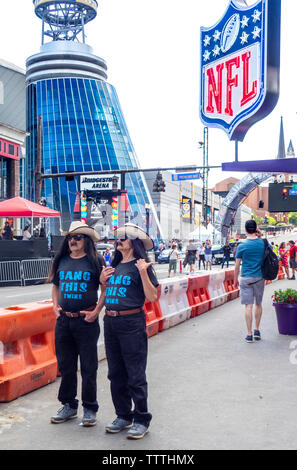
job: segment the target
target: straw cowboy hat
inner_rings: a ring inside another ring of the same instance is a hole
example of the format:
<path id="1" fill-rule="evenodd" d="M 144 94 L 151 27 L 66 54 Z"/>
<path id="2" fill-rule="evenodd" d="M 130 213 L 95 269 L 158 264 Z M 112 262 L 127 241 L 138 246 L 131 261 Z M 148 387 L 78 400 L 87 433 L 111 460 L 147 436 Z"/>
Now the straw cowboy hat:
<path id="1" fill-rule="evenodd" d="M 95 229 L 85 224 L 80 221 L 75 221 L 71 223 L 71 224 L 68 231 L 66 232 L 65 232 L 60 229 L 61 233 L 65 236 L 69 234 L 84 234 L 88 236 L 95 242 L 100 240 L 100 236 L 99 235 L 95 230 Z"/>
<path id="2" fill-rule="evenodd" d="M 115 237 L 120 239 L 125 237 L 126 235 L 128 238 L 135 239 L 140 239 L 143 243 L 145 250 L 149 250 L 153 248 L 154 244 L 152 240 L 146 232 L 142 229 L 136 225 L 131 223 L 126 223 L 124 226 L 120 227 L 114 231 Z"/>

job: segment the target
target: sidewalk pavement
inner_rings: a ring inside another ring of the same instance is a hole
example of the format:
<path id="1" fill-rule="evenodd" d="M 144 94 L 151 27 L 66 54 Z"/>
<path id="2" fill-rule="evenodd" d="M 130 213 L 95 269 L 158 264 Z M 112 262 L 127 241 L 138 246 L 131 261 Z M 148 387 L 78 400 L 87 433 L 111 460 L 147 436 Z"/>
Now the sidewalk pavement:
<path id="1" fill-rule="evenodd" d="M 246 334 L 244 311 L 239 298 L 162 332 L 149 339 L 149 357 L 147 373 L 149 388 L 149 408 L 153 415 L 150 431 L 141 441 L 130 441 L 125 438 L 125 432 L 115 435 L 106 434 L 103 427 L 115 417 L 110 395 L 106 360 L 99 363 L 98 382 L 98 396 L 100 404 L 97 427 L 91 428 L 79 427 L 79 418 L 56 426 L 48 421 L 60 406 L 56 398 L 60 380 L 8 403 L 0 403 L 0 449 L 43 449 L 112 450 L 129 451 L 137 449 L 145 450 L 258 449 L 297 449 L 296 423 L 297 379 L 297 365 L 291 360 L 297 357 L 296 337 L 279 335 L 271 297 L 275 288 L 297 287 L 294 281 L 281 280 L 268 285 L 265 290 L 263 319 L 261 326 L 263 341 L 248 344 L 244 340 Z M 80 405 L 79 416 L 82 410 Z"/>

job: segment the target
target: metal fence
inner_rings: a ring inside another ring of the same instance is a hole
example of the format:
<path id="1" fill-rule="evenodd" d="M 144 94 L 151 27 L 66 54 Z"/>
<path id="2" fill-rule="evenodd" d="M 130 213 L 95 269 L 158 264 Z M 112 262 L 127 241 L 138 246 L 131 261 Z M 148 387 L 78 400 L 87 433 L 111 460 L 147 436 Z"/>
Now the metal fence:
<path id="1" fill-rule="evenodd" d="M 51 266 L 52 260 L 51 258 L 44 258 L 40 259 L 21 260 L 21 274 L 23 282 L 23 285 L 26 285 L 26 281 L 39 280 L 45 280 L 48 276 L 49 271 Z"/>
<path id="2" fill-rule="evenodd" d="M 4 261 L 0 262 L 0 283 L 19 282 L 22 286 L 21 267 L 21 262 L 19 261 Z"/>
<path id="3" fill-rule="evenodd" d="M 29 281 L 45 280 L 48 276 L 49 271 L 51 266 L 52 260 L 51 258 L 42 258 L 40 259 L 33 259 L 18 261 L 6 261 L 0 262 L 0 284 L 12 283 L 13 282 L 18 282 L 22 285 L 26 285 L 26 282 Z"/>

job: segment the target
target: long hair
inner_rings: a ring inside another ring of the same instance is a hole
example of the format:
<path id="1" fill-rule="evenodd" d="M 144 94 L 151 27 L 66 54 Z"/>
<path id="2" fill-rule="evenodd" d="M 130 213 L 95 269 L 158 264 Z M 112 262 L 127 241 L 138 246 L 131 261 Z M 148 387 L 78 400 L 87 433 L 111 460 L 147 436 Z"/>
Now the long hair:
<path id="1" fill-rule="evenodd" d="M 144 259 L 146 262 L 150 262 L 147 252 L 144 247 L 143 242 L 138 238 L 134 239 L 130 239 L 130 241 L 132 245 L 133 251 L 133 255 L 136 259 L 136 260 L 140 259 Z M 111 267 L 115 267 L 121 262 L 123 257 L 122 256 L 121 252 L 117 249 L 117 241 L 115 244 L 115 250 L 111 263 Z M 151 272 L 155 274 L 155 272 L 151 265 L 148 269 L 148 272 Z"/>
<path id="2" fill-rule="evenodd" d="M 95 272 L 95 279 L 98 279 L 98 288 L 99 286 L 99 279 L 101 268 L 98 257 L 97 251 L 95 245 L 93 241 L 89 236 L 85 236 L 84 241 L 84 250 L 89 261 L 91 265 Z M 48 277 L 46 281 L 48 283 L 52 282 L 57 272 L 61 259 L 66 256 L 70 255 L 71 252 L 69 248 L 68 242 L 66 236 L 61 245 L 54 258 Z"/>

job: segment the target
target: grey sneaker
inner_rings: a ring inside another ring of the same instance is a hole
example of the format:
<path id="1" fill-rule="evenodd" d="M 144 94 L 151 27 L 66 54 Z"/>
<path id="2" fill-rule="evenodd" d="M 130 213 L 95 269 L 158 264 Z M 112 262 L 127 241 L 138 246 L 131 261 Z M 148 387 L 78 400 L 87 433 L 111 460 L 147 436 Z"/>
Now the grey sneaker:
<path id="1" fill-rule="evenodd" d="M 51 417 L 51 422 L 56 424 L 64 422 L 77 417 L 77 409 L 74 409 L 70 407 L 68 403 L 65 404 L 65 405 L 58 410 L 56 415 Z"/>
<path id="2" fill-rule="evenodd" d="M 84 408 L 83 407 L 84 412 L 82 420 L 82 425 L 86 427 L 88 427 L 95 426 L 97 422 L 96 417 L 96 412 L 90 409 Z"/>
<path id="3" fill-rule="evenodd" d="M 111 433 L 117 433 L 122 431 L 122 430 L 130 428 L 132 426 L 132 422 L 118 417 L 110 424 L 105 427 L 106 432 Z"/>
<path id="4" fill-rule="evenodd" d="M 142 439 L 148 431 L 148 426 L 138 423 L 134 423 L 130 430 L 128 432 L 126 437 L 129 439 Z"/>

